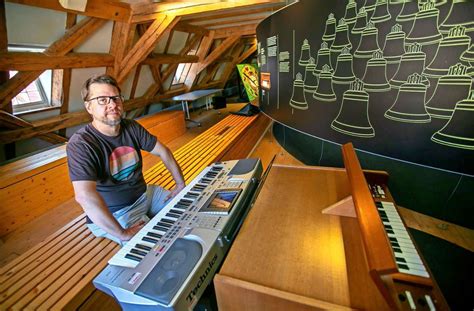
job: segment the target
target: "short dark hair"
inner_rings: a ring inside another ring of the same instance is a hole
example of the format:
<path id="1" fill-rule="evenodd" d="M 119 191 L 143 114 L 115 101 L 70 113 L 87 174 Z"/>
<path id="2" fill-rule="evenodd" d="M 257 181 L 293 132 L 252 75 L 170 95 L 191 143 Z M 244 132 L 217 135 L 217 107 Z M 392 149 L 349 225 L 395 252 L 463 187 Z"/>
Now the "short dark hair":
<path id="1" fill-rule="evenodd" d="M 89 94 L 90 89 L 90 85 L 94 84 L 95 83 L 106 84 L 114 86 L 119 92 L 120 94 L 121 90 L 116 80 L 112 76 L 105 74 L 101 74 L 103 75 L 96 75 L 91 77 L 87 80 L 85 82 L 81 90 L 81 95 L 83 100 L 87 102 Z"/>

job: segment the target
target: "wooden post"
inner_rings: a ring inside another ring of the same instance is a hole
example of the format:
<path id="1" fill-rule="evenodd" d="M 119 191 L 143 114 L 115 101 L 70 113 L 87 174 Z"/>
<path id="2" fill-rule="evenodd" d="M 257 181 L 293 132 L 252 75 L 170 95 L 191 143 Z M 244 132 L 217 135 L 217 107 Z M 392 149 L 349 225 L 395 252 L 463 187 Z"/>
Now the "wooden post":
<path id="1" fill-rule="evenodd" d="M 57 79 L 59 78 L 58 76 L 61 75 L 61 86 L 60 84 L 61 90 L 61 103 L 60 114 L 66 114 L 69 110 L 70 88 L 72 69 L 68 68 L 69 69 L 63 69 L 62 74 L 57 74 Z M 67 13 L 66 26 L 66 31 L 73 27 L 76 23 L 77 19 L 77 14 Z M 59 135 L 66 137 L 66 128 L 59 130 Z"/>
<path id="2" fill-rule="evenodd" d="M 8 49 L 8 41 L 6 25 L 5 2 L 4 0 L 0 0 L 0 52 L 6 53 Z M 4 144 L 5 159 L 10 159 L 15 157 L 16 153 L 15 143 Z M 9 71 L 0 71 L 0 86 L 7 82 L 9 79 Z M 3 108 L 6 112 L 13 113 L 12 103 L 10 99 Z"/>

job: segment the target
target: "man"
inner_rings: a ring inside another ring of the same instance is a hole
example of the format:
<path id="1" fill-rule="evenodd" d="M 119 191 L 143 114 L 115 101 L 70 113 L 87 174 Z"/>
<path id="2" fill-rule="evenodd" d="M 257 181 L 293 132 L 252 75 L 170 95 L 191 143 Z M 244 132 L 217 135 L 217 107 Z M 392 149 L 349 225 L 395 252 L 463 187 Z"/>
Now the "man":
<path id="1" fill-rule="evenodd" d="M 174 196 L 186 186 L 181 170 L 169 149 L 134 120 L 122 119 L 123 111 L 123 98 L 120 92 L 120 88 L 114 78 L 107 75 L 93 76 L 86 81 L 81 92 L 86 109 L 93 119 L 91 123 L 79 130 L 71 137 L 67 146 L 67 155 L 69 171 L 75 194 L 76 201 L 81 205 L 88 217 L 88 226 L 94 235 L 111 239 L 123 246 L 123 241 L 128 241 L 144 226 L 145 222 L 158 213 L 165 204 L 168 199 Z M 142 164 L 141 149 L 148 151 L 154 155 L 159 156 L 171 174 L 177 186 L 170 192 L 156 186 L 146 185 L 142 172 Z"/>

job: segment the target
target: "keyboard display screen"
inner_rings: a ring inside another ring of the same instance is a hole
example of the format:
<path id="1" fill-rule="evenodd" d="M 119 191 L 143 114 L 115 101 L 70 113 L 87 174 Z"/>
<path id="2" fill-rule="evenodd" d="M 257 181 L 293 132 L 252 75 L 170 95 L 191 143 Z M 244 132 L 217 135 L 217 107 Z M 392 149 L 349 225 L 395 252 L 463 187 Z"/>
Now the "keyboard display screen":
<path id="1" fill-rule="evenodd" d="M 209 203 L 204 205 L 200 210 L 200 212 L 218 214 L 223 214 L 228 215 L 240 193 L 241 189 L 234 189 L 230 190 L 218 190 L 214 192 L 209 201 Z"/>

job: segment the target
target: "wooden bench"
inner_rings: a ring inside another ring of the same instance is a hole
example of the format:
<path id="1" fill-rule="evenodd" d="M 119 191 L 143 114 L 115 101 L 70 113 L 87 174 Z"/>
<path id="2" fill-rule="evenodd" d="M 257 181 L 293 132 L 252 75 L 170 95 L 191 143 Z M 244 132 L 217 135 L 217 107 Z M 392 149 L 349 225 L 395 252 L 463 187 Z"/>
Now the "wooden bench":
<path id="1" fill-rule="evenodd" d="M 95 289 L 91 281 L 106 265 L 109 258 L 115 254 L 119 247 L 114 242 L 93 237 L 85 226 L 85 215 L 81 215 L 41 243 L 1 269 L 0 274 L 0 309 L 76 309 L 82 305 L 82 309 L 97 309 L 101 303 L 100 296 L 108 298 Z M 206 166 L 217 161 L 238 158 L 245 158 L 250 152 L 268 127 L 270 120 L 263 115 L 253 117 L 229 116 L 174 152 L 175 157 L 182 168 L 186 180 L 190 181 Z M 161 162 L 144 173 L 147 183 L 158 184 L 170 190 L 174 185 L 171 177 Z"/>

